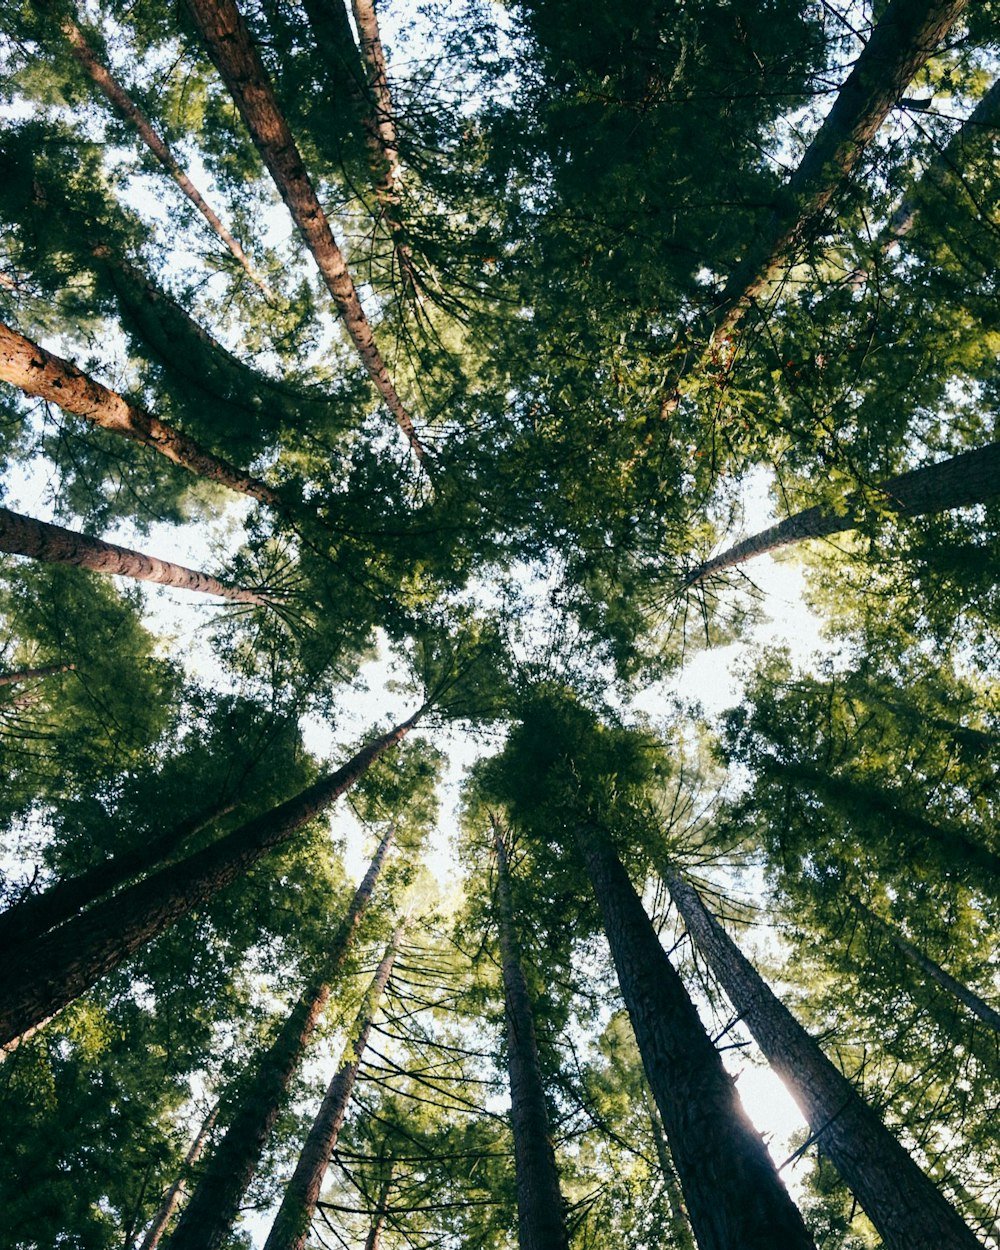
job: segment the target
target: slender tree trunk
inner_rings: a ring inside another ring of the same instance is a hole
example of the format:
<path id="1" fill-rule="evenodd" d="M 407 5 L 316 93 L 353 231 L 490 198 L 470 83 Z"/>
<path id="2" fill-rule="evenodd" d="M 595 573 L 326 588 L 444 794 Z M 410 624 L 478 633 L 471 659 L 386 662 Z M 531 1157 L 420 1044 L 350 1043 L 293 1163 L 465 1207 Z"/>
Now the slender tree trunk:
<path id="1" fill-rule="evenodd" d="M 0 674 L 0 686 L 18 684 L 33 679 L 55 675 L 75 670 L 75 664 L 53 664 L 34 668 L 30 668 L 14 672 Z"/>
<path id="2" fill-rule="evenodd" d="M 501 828 L 494 818 L 493 829 L 497 863 L 496 905 L 505 999 L 507 1061 L 511 1098 L 511 1124 L 514 1143 L 518 1215 L 518 1238 L 520 1250 L 568 1250 L 569 1243 L 537 1049 L 533 1008 L 522 967 L 514 922 L 508 863 Z"/>
<path id="3" fill-rule="evenodd" d="M 877 1230 L 887 1250 L 982 1250 L 980 1243 L 934 1185 L 802 1027 L 775 996 L 706 908 L 695 890 L 675 873 L 667 872 L 665 879 L 672 897 L 701 953 L 777 1074 L 789 1088 L 823 1150 L 828 1154 Z"/>
<path id="4" fill-rule="evenodd" d="M 75 875 L 56 882 L 41 893 L 28 895 L 0 913 L 0 954 L 8 957 L 12 948 L 23 943 L 34 943 L 58 925 L 70 919 L 114 889 L 124 884 L 148 868 L 160 865 L 188 839 L 216 820 L 233 811 L 237 803 L 225 801 L 188 819 L 158 837 L 149 838 L 106 859 Z"/>
<path id="5" fill-rule="evenodd" d="M 923 972 L 933 981 L 969 1009 L 973 1014 L 994 1031 L 1000 1033 L 1000 1013 L 967 986 L 955 978 L 931 958 L 902 935 L 896 927 L 871 910 L 854 894 L 848 896 L 853 907 L 877 927 L 912 966 Z"/>
<path id="6" fill-rule="evenodd" d="M 263 1250 L 304 1250 L 329 1163 L 345 1118 L 356 1078 L 370 1033 L 373 1019 L 389 978 L 403 934 L 403 926 L 396 930 L 373 979 L 351 1031 L 352 1039 L 339 1068 L 329 1086 L 311 1127 L 296 1167 L 285 1189 L 283 1198 Z"/>
<path id="7" fill-rule="evenodd" d="M 411 419 L 393 385 L 347 267 L 286 122 L 279 109 L 268 76 L 233 0 L 187 0 L 188 7 L 206 42 L 207 50 L 232 96 L 273 179 L 278 190 L 316 262 L 359 355 L 389 409 L 406 436 L 414 454 L 422 463 L 427 457 Z"/>
<path id="8" fill-rule="evenodd" d="M 365 1250 L 380 1250 L 381 1234 L 385 1224 L 388 1210 L 388 1204 L 393 1181 L 393 1167 L 390 1161 L 389 1169 L 380 1189 L 372 1224 L 365 1242 Z"/>
<path id="9" fill-rule="evenodd" d="M 215 1250 L 225 1241 L 238 1214 L 243 1197 L 259 1165 L 260 1158 L 279 1115 L 312 1036 L 329 1002 L 332 984 L 339 975 L 373 891 L 394 836 L 393 826 L 384 836 L 332 942 L 320 978 L 302 994 L 268 1049 L 258 1058 L 253 1076 L 241 1095 L 226 1132 L 215 1151 L 169 1242 L 170 1250 Z"/>
<path id="10" fill-rule="evenodd" d="M 269 812 L 255 818 L 200 851 L 143 879 L 89 910 L 36 943 L 20 947 L 9 962 L 0 992 L 0 1045 L 64 1007 L 147 942 L 246 873 L 257 862 L 327 808 L 365 773 L 372 763 L 405 737 L 423 710 L 365 746 L 344 765 Z"/>
<path id="11" fill-rule="evenodd" d="M 903 517 L 931 515 L 988 501 L 1000 494 L 1000 443 L 994 443 L 887 479 L 875 488 L 884 504 Z M 812 538 L 827 537 L 854 529 L 859 523 L 857 508 L 849 504 L 846 514 L 836 514 L 817 506 L 806 509 L 746 539 L 693 569 L 684 583 L 689 586 L 752 558 Z"/>
<path id="12" fill-rule="evenodd" d="M 649 1083 L 663 1122 L 699 1250 L 815 1250 L 814 1242 L 781 1182 L 761 1138 L 745 1114 L 733 1084 L 622 865 L 606 836 L 593 828 L 580 827 L 577 840 L 599 904 L 620 984 Z"/>
<path id="13" fill-rule="evenodd" d="M 167 144 L 135 101 L 100 61 L 79 26 L 67 16 L 61 24 L 74 56 L 119 115 L 134 126 L 146 146 L 176 183 L 251 280 L 270 299 L 271 291 L 254 270 L 243 249 L 188 177 Z"/>
<path id="14" fill-rule="evenodd" d="M 38 560 L 81 567 L 105 575 L 113 575 L 170 586 L 179 589 L 212 595 L 236 602 L 265 607 L 275 598 L 264 592 L 228 585 L 205 573 L 171 562 L 0 508 L 0 551 Z"/>
<path id="15" fill-rule="evenodd" d="M 677 1250 L 697 1250 L 677 1176 L 662 1123 L 647 1087 L 643 1092 L 658 1160 L 664 1180 L 670 1211 L 672 1241 Z"/>
<path id="16" fill-rule="evenodd" d="M 65 411 L 84 418 L 106 429 L 149 447 L 197 475 L 272 506 L 280 503 L 277 493 L 262 481 L 241 471 L 203 448 L 196 442 L 88 376 L 69 362 L 44 349 L 6 325 L 0 322 L 0 379 L 16 386 L 27 394 L 53 402 Z"/>
<path id="17" fill-rule="evenodd" d="M 155 1250 L 159 1243 L 187 1188 L 188 1174 L 203 1152 L 218 1114 L 218 1105 L 207 1116 L 185 1158 L 181 1173 L 168 1190 L 157 1216 L 144 1237 L 138 1250 Z"/>

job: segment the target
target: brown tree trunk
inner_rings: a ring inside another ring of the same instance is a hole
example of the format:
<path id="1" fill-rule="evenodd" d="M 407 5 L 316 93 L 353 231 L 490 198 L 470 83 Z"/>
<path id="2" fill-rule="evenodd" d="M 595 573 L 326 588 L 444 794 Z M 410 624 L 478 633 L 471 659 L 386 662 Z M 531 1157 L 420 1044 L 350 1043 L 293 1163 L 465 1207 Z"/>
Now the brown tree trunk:
<path id="1" fill-rule="evenodd" d="M 1000 494 L 1000 443 L 994 443 L 890 478 L 875 487 L 883 504 L 902 517 L 930 515 L 988 501 Z M 689 586 L 752 558 L 810 538 L 827 537 L 854 529 L 858 524 L 858 512 L 849 505 L 846 514 L 837 514 L 818 507 L 808 508 L 746 539 L 693 569 L 684 582 Z"/>
<path id="2" fill-rule="evenodd" d="M 761 1138 L 746 1116 L 734 1087 L 678 975 L 667 956 L 635 890 L 607 837 L 596 829 L 580 827 L 577 841 L 598 901 L 621 988 L 651 1090 L 661 1116 L 699 1250 L 815 1250 L 815 1244 L 781 1182 Z"/>
<path id="3" fill-rule="evenodd" d="M 81 567 L 105 575 L 113 575 L 170 586 L 179 589 L 217 596 L 231 601 L 265 607 L 274 599 L 264 592 L 228 585 L 205 573 L 171 562 L 0 508 L 0 551 L 39 560 Z"/>
<path id="4" fill-rule="evenodd" d="M 69 362 L 49 352 L 4 324 L 0 322 L 0 379 L 16 386 L 27 394 L 53 402 L 65 411 L 84 418 L 106 429 L 149 447 L 197 475 L 269 505 L 280 504 L 277 493 L 259 479 L 245 473 L 207 451 L 194 441 L 88 376 Z"/>
<path id="5" fill-rule="evenodd" d="M 411 419 L 395 389 L 364 312 L 351 277 L 285 119 L 281 114 L 266 72 L 233 0 L 187 0 L 188 7 L 206 42 L 207 50 L 238 108 L 286 206 L 316 262 L 365 367 L 407 439 L 415 456 L 422 462 L 427 458 Z"/>
<path id="6" fill-rule="evenodd" d="M 658 1160 L 663 1177 L 670 1210 L 672 1244 L 679 1250 L 697 1250 L 675 1169 L 662 1123 L 647 1086 L 643 1093 Z"/>
<path id="7" fill-rule="evenodd" d="M 372 1224 L 366 1239 L 364 1250 L 380 1250 L 381 1234 L 385 1224 L 388 1210 L 388 1205 L 393 1179 L 393 1169 L 391 1161 L 387 1173 L 380 1189 Z"/>
<path id="8" fill-rule="evenodd" d="M 381 755 L 398 743 L 418 720 L 421 711 L 362 748 L 344 766 L 318 780 L 298 795 L 250 821 L 200 851 L 149 876 L 90 909 L 37 942 L 19 947 L 9 962 L 0 992 L 0 1045 L 60 1010 L 143 945 L 240 877 L 273 848 L 280 845 L 349 789 Z"/>
<path id="9" fill-rule="evenodd" d="M 329 1163 L 345 1118 L 356 1078 L 367 1043 L 375 1013 L 388 981 L 404 931 L 401 926 L 395 933 L 376 972 L 351 1031 L 352 1039 L 339 1068 L 328 1088 L 311 1127 L 296 1167 L 286 1187 L 282 1201 L 263 1250 L 304 1250 Z"/>
<path id="10" fill-rule="evenodd" d="M 873 1223 L 887 1250 L 982 1250 L 981 1245 L 947 1201 L 870 1108 L 771 991 L 707 909 L 694 889 L 674 872 L 664 876 L 673 899 L 701 953 L 768 1060 L 799 1105 L 822 1149 L 828 1154 Z"/>
<path id="11" fill-rule="evenodd" d="M 493 829 L 497 863 L 496 907 L 505 1001 L 507 1060 L 511 1099 L 511 1123 L 514 1145 L 518 1216 L 518 1239 L 520 1250 L 568 1250 L 569 1243 L 537 1049 L 533 1008 L 522 967 L 514 922 L 508 863 L 501 828 L 494 818 Z"/>
<path id="12" fill-rule="evenodd" d="M 243 249 L 191 181 L 166 143 L 134 100 L 97 57 L 79 26 L 67 16 L 61 24 L 74 56 L 119 115 L 134 126 L 148 149 L 173 179 L 251 280 L 269 298 L 273 297 L 270 290 L 254 270 Z"/>
<path id="13" fill-rule="evenodd" d="M 139 1250 L 155 1250 L 159 1243 L 187 1188 L 188 1173 L 201 1156 L 218 1114 L 217 1105 L 206 1118 L 185 1158 L 181 1174 L 169 1188 L 155 1219 L 142 1241 Z"/>
<path id="14" fill-rule="evenodd" d="M 0 673 L 0 686 L 18 684 L 33 679 L 55 675 L 75 670 L 75 664 L 53 664 L 34 668 L 30 668 L 14 672 Z"/>

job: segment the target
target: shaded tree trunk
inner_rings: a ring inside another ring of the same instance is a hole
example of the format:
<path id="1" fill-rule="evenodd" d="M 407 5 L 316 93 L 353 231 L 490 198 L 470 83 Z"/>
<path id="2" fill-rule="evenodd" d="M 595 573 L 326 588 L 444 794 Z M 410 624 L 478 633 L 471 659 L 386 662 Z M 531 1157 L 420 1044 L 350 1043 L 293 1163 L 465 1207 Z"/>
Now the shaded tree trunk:
<path id="1" fill-rule="evenodd" d="M 877 1230 L 887 1250 L 982 1250 L 980 1243 L 934 1185 L 835 1066 L 775 996 L 706 908 L 694 888 L 675 873 L 669 872 L 664 876 L 672 897 L 701 953 L 777 1074 L 782 1078 L 805 1116 L 816 1139 L 835 1164 Z"/>
<path id="2" fill-rule="evenodd" d="M 25 393 L 54 403 L 65 411 L 150 448 L 195 474 L 271 506 L 280 504 L 278 494 L 261 480 L 243 472 L 203 448 L 199 444 L 90 377 L 69 362 L 44 349 L 5 324 L 0 323 L 0 379 L 17 387 Z"/>
<path id="3" fill-rule="evenodd" d="M 394 836 L 394 828 L 390 825 L 377 850 L 328 951 L 322 974 L 300 997 L 270 1046 L 258 1058 L 253 1076 L 242 1092 L 225 1134 L 214 1153 L 169 1243 L 171 1250 L 215 1250 L 225 1241 L 238 1214 L 240 1203 L 258 1167 L 260 1158 L 283 1106 L 313 1034 L 328 1004 L 333 982 L 340 973 L 375 886 Z"/>
<path id="4" fill-rule="evenodd" d="M 186 1190 L 189 1171 L 201 1156 L 217 1117 L 219 1109 L 217 1105 L 206 1118 L 185 1158 L 181 1174 L 169 1188 L 162 1205 L 141 1243 L 139 1250 L 155 1250 L 158 1245 Z"/>
<path id="5" fill-rule="evenodd" d="M 986 502 L 1000 495 L 1000 443 L 994 443 L 887 479 L 875 488 L 884 504 L 903 517 L 929 515 Z M 806 509 L 746 539 L 693 569 L 685 578 L 685 586 L 689 586 L 752 558 L 811 538 L 827 537 L 854 529 L 860 523 L 857 508 L 849 505 L 845 514 L 836 514 L 817 506 Z"/>
<path id="6" fill-rule="evenodd" d="M 296 1167 L 286 1187 L 282 1201 L 263 1250 L 304 1250 L 327 1170 L 345 1118 L 358 1071 L 368 1040 L 374 1016 L 387 984 L 404 931 L 401 925 L 396 931 L 380 963 L 351 1030 L 351 1039 L 339 1068 L 328 1088 L 311 1127 Z"/>
<path id="7" fill-rule="evenodd" d="M 672 1158 L 663 1125 L 652 1099 L 644 1089 L 644 1096 L 658 1160 L 663 1176 L 670 1209 L 672 1241 L 678 1250 L 697 1250 Z"/>
<path id="8" fill-rule="evenodd" d="M 14 672 L 0 674 L 0 686 L 17 684 L 36 678 L 42 678 L 75 670 L 75 664 L 53 664 L 34 668 L 30 668 Z"/>
<path id="9" fill-rule="evenodd" d="M 188 7 L 205 40 L 207 51 L 234 100 L 276 186 L 313 257 L 343 319 L 346 330 L 386 404 L 406 436 L 414 455 L 423 463 L 427 454 L 389 375 L 347 267 L 285 119 L 281 113 L 268 78 L 242 18 L 232 0 L 187 0 Z"/>
<path id="10" fill-rule="evenodd" d="M 388 1204 L 393 1181 L 393 1167 L 390 1161 L 389 1169 L 380 1189 L 372 1224 L 365 1242 L 365 1250 L 380 1250 L 381 1234 L 385 1224 L 388 1210 Z"/>
<path id="11" fill-rule="evenodd" d="M 20 946 L 10 960 L 0 992 L 0 1046 L 60 1010 L 143 945 L 243 875 L 273 848 L 282 844 L 353 785 L 375 761 L 407 734 L 422 713 L 422 708 L 410 718 L 362 748 L 344 766 L 323 777 L 291 799 L 248 822 L 202 850 L 151 875 L 102 902 L 35 943 Z"/>
<path id="12" fill-rule="evenodd" d="M 228 585 L 207 574 L 127 548 L 0 508 L 0 551 L 38 560 L 81 567 L 100 574 L 126 577 L 220 597 L 230 601 L 265 607 L 274 599 L 264 592 Z"/>
<path id="13" fill-rule="evenodd" d="M 595 829 L 580 827 L 577 841 L 597 898 L 622 991 L 649 1083 L 661 1116 L 699 1250 L 765 1250 L 815 1250 L 812 1238 L 783 1186 L 761 1138 L 746 1116 L 732 1082 L 622 865 L 606 836 Z"/>
<path id="14" fill-rule="evenodd" d="M 538 1054 L 532 1003 L 522 968 L 515 927 L 507 857 L 501 828 L 494 818 L 493 831 L 497 862 L 496 906 L 505 1000 L 507 1059 L 511 1099 L 510 1115 L 514 1146 L 518 1217 L 518 1238 L 520 1250 L 568 1250 L 569 1243 Z"/>

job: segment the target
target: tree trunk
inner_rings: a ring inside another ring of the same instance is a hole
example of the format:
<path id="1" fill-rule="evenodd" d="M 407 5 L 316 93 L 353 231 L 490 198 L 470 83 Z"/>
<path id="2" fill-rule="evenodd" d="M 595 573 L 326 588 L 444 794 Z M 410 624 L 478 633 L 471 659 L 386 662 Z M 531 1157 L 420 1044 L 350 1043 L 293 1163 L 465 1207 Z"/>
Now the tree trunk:
<path id="1" fill-rule="evenodd" d="M 663 1122 L 699 1250 L 815 1250 L 814 1242 L 781 1182 L 761 1138 L 745 1114 L 733 1084 L 690 999 L 609 840 L 596 829 L 580 827 L 577 840 L 598 901 L 621 988 L 647 1077 Z"/>
<path id="2" fill-rule="evenodd" d="M 153 874 L 99 904 L 37 942 L 18 949 L 8 965 L 0 994 L 0 1046 L 64 1007 L 143 945 L 240 877 L 273 848 L 279 846 L 352 786 L 382 754 L 398 743 L 418 720 L 422 710 L 361 749 L 344 765 L 269 812 L 255 818 L 200 851 Z"/>
<path id="3" fill-rule="evenodd" d="M 697 1250 L 674 1166 L 661 1120 L 646 1085 L 644 1097 L 658 1160 L 664 1180 L 670 1211 L 672 1243 L 679 1250 Z"/>
<path id="4" fill-rule="evenodd" d="M 157 1216 L 144 1237 L 138 1250 L 155 1250 L 163 1235 L 186 1190 L 189 1171 L 201 1156 L 218 1114 L 218 1107 L 216 1105 L 205 1120 L 185 1158 L 181 1174 L 169 1188 Z"/>
<path id="5" fill-rule="evenodd" d="M 147 147 L 177 184 L 254 284 L 270 299 L 272 294 L 267 286 L 254 270 L 243 249 L 193 184 L 166 143 L 134 100 L 99 60 L 79 26 L 67 16 L 61 23 L 63 32 L 68 40 L 74 56 L 120 116 L 133 125 Z"/>
<path id="6" fill-rule="evenodd" d="M 23 943 L 35 943 L 48 932 L 148 868 L 159 865 L 171 855 L 188 839 L 214 821 L 233 811 L 237 803 L 225 801 L 182 822 L 159 837 L 147 839 L 108 858 L 73 876 L 56 882 L 41 893 L 28 895 L 0 913 L 0 953 L 8 958 L 12 948 Z"/>
<path id="7" fill-rule="evenodd" d="M 883 932 L 892 944 L 912 966 L 922 971 L 943 989 L 964 1005 L 978 1018 L 994 1031 L 1000 1033 L 1000 1014 L 971 989 L 950 974 L 925 953 L 908 940 L 890 923 L 875 913 L 853 894 L 848 896 L 852 906 Z"/>
<path id="8" fill-rule="evenodd" d="M 664 876 L 672 897 L 701 953 L 777 1074 L 787 1086 L 805 1116 L 816 1139 L 835 1164 L 877 1230 L 887 1250 L 983 1250 L 979 1242 L 934 1185 L 812 1039 L 766 985 L 704 905 L 695 890 L 674 872 Z"/>
<path id="9" fill-rule="evenodd" d="M 264 592 L 228 585 L 205 573 L 171 562 L 0 508 L 0 551 L 39 560 L 81 567 L 105 575 L 113 575 L 170 586 L 179 589 L 213 595 L 235 602 L 266 607 L 274 598 Z"/>
<path id="10" fill-rule="evenodd" d="M 497 862 L 496 908 L 505 998 L 507 1061 L 511 1098 L 511 1123 L 514 1145 L 518 1216 L 518 1238 L 520 1250 L 568 1250 L 569 1243 L 537 1049 L 533 1007 L 522 968 L 514 921 L 507 856 L 500 825 L 492 820 Z"/>
<path id="11" fill-rule="evenodd" d="M 1000 495 L 1000 443 L 994 443 L 890 478 L 876 487 L 882 503 L 902 517 L 929 515 L 986 502 Z M 827 537 L 854 529 L 860 523 L 856 506 L 849 504 L 845 514 L 836 514 L 816 506 L 804 510 L 746 539 L 693 569 L 685 580 L 686 587 L 759 555 L 811 538 Z"/>
<path id="12" fill-rule="evenodd" d="M 329 1086 L 308 1135 L 296 1167 L 286 1187 L 282 1201 L 263 1250 L 304 1250 L 329 1163 L 345 1118 L 359 1067 L 368 1041 L 374 1015 L 387 984 L 403 933 L 403 926 L 397 929 L 373 979 L 351 1031 L 352 1040 L 337 1072 Z"/>
<path id="13" fill-rule="evenodd" d="M 407 439 L 415 456 L 423 463 L 427 454 L 390 378 L 348 270 L 285 119 L 279 109 L 269 79 L 233 0 L 187 0 L 188 8 L 205 39 L 207 51 L 230 92 L 275 183 L 317 265 L 365 367 Z"/>
<path id="14" fill-rule="evenodd" d="M 42 678 L 75 670 L 75 664 L 53 664 L 34 668 L 30 668 L 14 672 L 0 674 L 0 686 L 17 684 L 36 678 Z"/>
<path id="15" fill-rule="evenodd" d="M 195 474 L 271 506 L 280 505 L 278 494 L 262 481 L 241 471 L 203 448 L 196 442 L 88 376 L 69 362 L 44 349 L 0 322 L 0 379 L 16 386 L 27 394 L 53 402 L 63 410 L 148 447 Z"/>
<path id="16" fill-rule="evenodd" d="M 170 1240 L 170 1250 L 215 1250 L 224 1243 L 238 1214 L 241 1202 L 259 1164 L 260 1158 L 279 1115 L 312 1036 L 326 1008 L 334 981 L 339 976 L 395 835 L 392 826 L 384 836 L 332 942 L 320 978 L 302 994 L 268 1049 L 259 1057 L 253 1077 L 241 1094 L 228 1126 Z"/>
<path id="17" fill-rule="evenodd" d="M 393 1167 L 390 1161 L 389 1169 L 380 1189 L 372 1224 L 366 1239 L 364 1250 L 380 1250 L 381 1234 L 385 1224 L 393 1178 Z"/>

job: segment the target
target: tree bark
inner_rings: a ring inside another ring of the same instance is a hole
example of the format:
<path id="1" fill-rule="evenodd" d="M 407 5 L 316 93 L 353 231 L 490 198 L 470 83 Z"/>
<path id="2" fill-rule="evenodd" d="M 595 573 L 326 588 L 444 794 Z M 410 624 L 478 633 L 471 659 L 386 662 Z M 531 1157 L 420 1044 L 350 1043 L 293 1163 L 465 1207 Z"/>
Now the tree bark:
<path id="1" fill-rule="evenodd" d="M 263 1250 L 304 1250 L 329 1163 L 345 1118 L 356 1078 L 367 1043 L 375 1013 L 388 981 L 403 934 L 403 926 L 396 930 L 371 983 L 351 1031 L 351 1041 L 339 1068 L 328 1088 L 311 1127 L 296 1167 L 286 1187 L 282 1201 Z"/>
<path id="2" fill-rule="evenodd" d="M 151 448 L 194 474 L 272 506 L 281 504 L 277 493 L 265 483 L 208 452 L 196 442 L 88 376 L 69 362 L 44 349 L 6 325 L 0 322 L 0 379 L 16 386 L 27 394 L 53 402 L 65 411 L 84 418 L 103 428 Z"/>
<path id="3" fill-rule="evenodd" d="M 268 606 L 275 598 L 263 591 L 228 585 L 205 573 L 171 562 L 0 508 L 0 551 L 38 560 L 80 567 L 105 575 L 118 576 L 170 586 L 178 589 L 217 596 L 230 601 L 259 606 Z"/>
<path id="4" fill-rule="evenodd" d="M 153 1223 L 148 1230 L 138 1250 L 155 1250 L 163 1235 L 186 1190 L 189 1171 L 201 1156 L 217 1117 L 219 1109 L 217 1105 L 206 1118 L 185 1158 L 182 1172 L 170 1187 Z"/>
<path id="5" fill-rule="evenodd" d="M 670 1211 L 672 1241 L 677 1250 L 697 1250 L 676 1172 L 669 1150 L 665 1132 L 654 1102 L 649 1094 L 647 1085 L 644 1091 L 644 1098 L 658 1160 L 664 1180 Z"/>
<path id="6" fill-rule="evenodd" d="M 518 1216 L 518 1239 L 520 1250 L 568 1250 L 569 1244 L 537 1048 L 533 1007 L 522 968 L 514 921 L 508 863 L 501 828 L 494 818 L 493 831 L 497 862 L 496 906 L 505 1000 L 507 1059 L 511 1099 L 511 1125 L 514 1144 Z"/>
<path id="7" fill-rule="evenodd" d="M 226 1130 L 170 1240 L 170 1250 L 215 1250 L 224 1243 L 238 1214 L 243 1197 L 259 1165 L 260 1158 L 279 1115 L 312 1036 L 326 1008 L 333 983 L 341 971 L 395 835 L 391 826 L 378 848 L 327 953 L 320 978 L 302 994 L 268 1049 L 259 1057 L 252 1079 L 242 1093 Z"/>
<path id="8" fill-rule="evenodd" d="M 276 186 L 315 261 L 344 322 L 346 330 L 383 399 L 408 440 L 413 453 L 423 464 L 427 454 L 389 375 L 347 267 L 285 119 L 279 109 L 270 81 L 233 0 L 187 0 L 188 8 L 203 35 L 209 55 L 230 92 L 273 179 Z"/>
<path id="9" fill-rule="evenodd" d="M 364 1250 L 380 1250 L 381 1234 L 385 1224 L 388 1210 L 388 1203 L 393 1181 L 393 1167 L 391 1161 L 387 1173 L 380 1189 L 372 1224 L 366 1239 Z"/>
<path id="10" fill-rule="evenodd" d="M 745 1114 L 734 1087 L 680 979 L 667 956 L 635 890 L 607 837 L 596 829 L 580 827 L 577 840 L 597 898 L 622 991 L 649 1084 L 661 1116 L 699 1250 L 795 1250 L 815 1250 L 814 1242 L 783 1186 L 761 1138 Z"/>
<path id="11" fill-rule="evenodd" d="M 887 1250 L 983 1250 L 979 1242 L 942 1195 L 868 1105 L 775 996 L 709 912 L 692 886 L 671 871 L 664 878 L 674 901 L 701 953 L 770 1063 L 800 1107 L 821 1147 L 830 1157 L 877 1230 Z"/>
<path id="12" fill-rule="evenodd" d="M 257 275 L 243 249 L 191 181 L 167 144 L 135 101 L 99 60 L 79 26 L 67 16 L 60 24 L 74 56 L 119 115 L 134 126 L 146 146 L 176 183 L 251 280 L 267 298 L 272 298 L 272 293 L 262 279 Z"/>
<path id="13" fill-rule="evenodd" d="M 18 684 L 36 678 L 42 678 L 75 670 L 75 664 L 53 664 L 34 668 L 30 668 L 14 672 L 0 674 L 0 686 Z"/>
<path id="14" fill-rule="evenodd" d="M 994 443 L 887 479 L 875 488 L 884 504 L 901 517 L 929 515 L 986 502 L 1000 495 L 1000 443 Z M 693 569 L 687 576 L 685 586 L 694 585 L 710 575 L 721 572 L 762 554 L 812 538 L 827 537 L 854 529 L 860 521 L 856 505 L 849 504 L 845 514 L 837 514 L 816 506 L 804 510 L 746 539 Z"/>
<path id="15" fill-rule="evenodd" d="M 342 766 L 269 812 L 255 818 L 200 851 L 143 879 L 89 910 L 36 943 L 20 947 L 9 962 L 0 992 L 0 1046 L 61 1009 L 146 943 L 240 877 L 272 849 L 282 844 L 351 787 L 379 757 L 401 740 L 418 720 L 422 710 L 364 747 Z"/>

